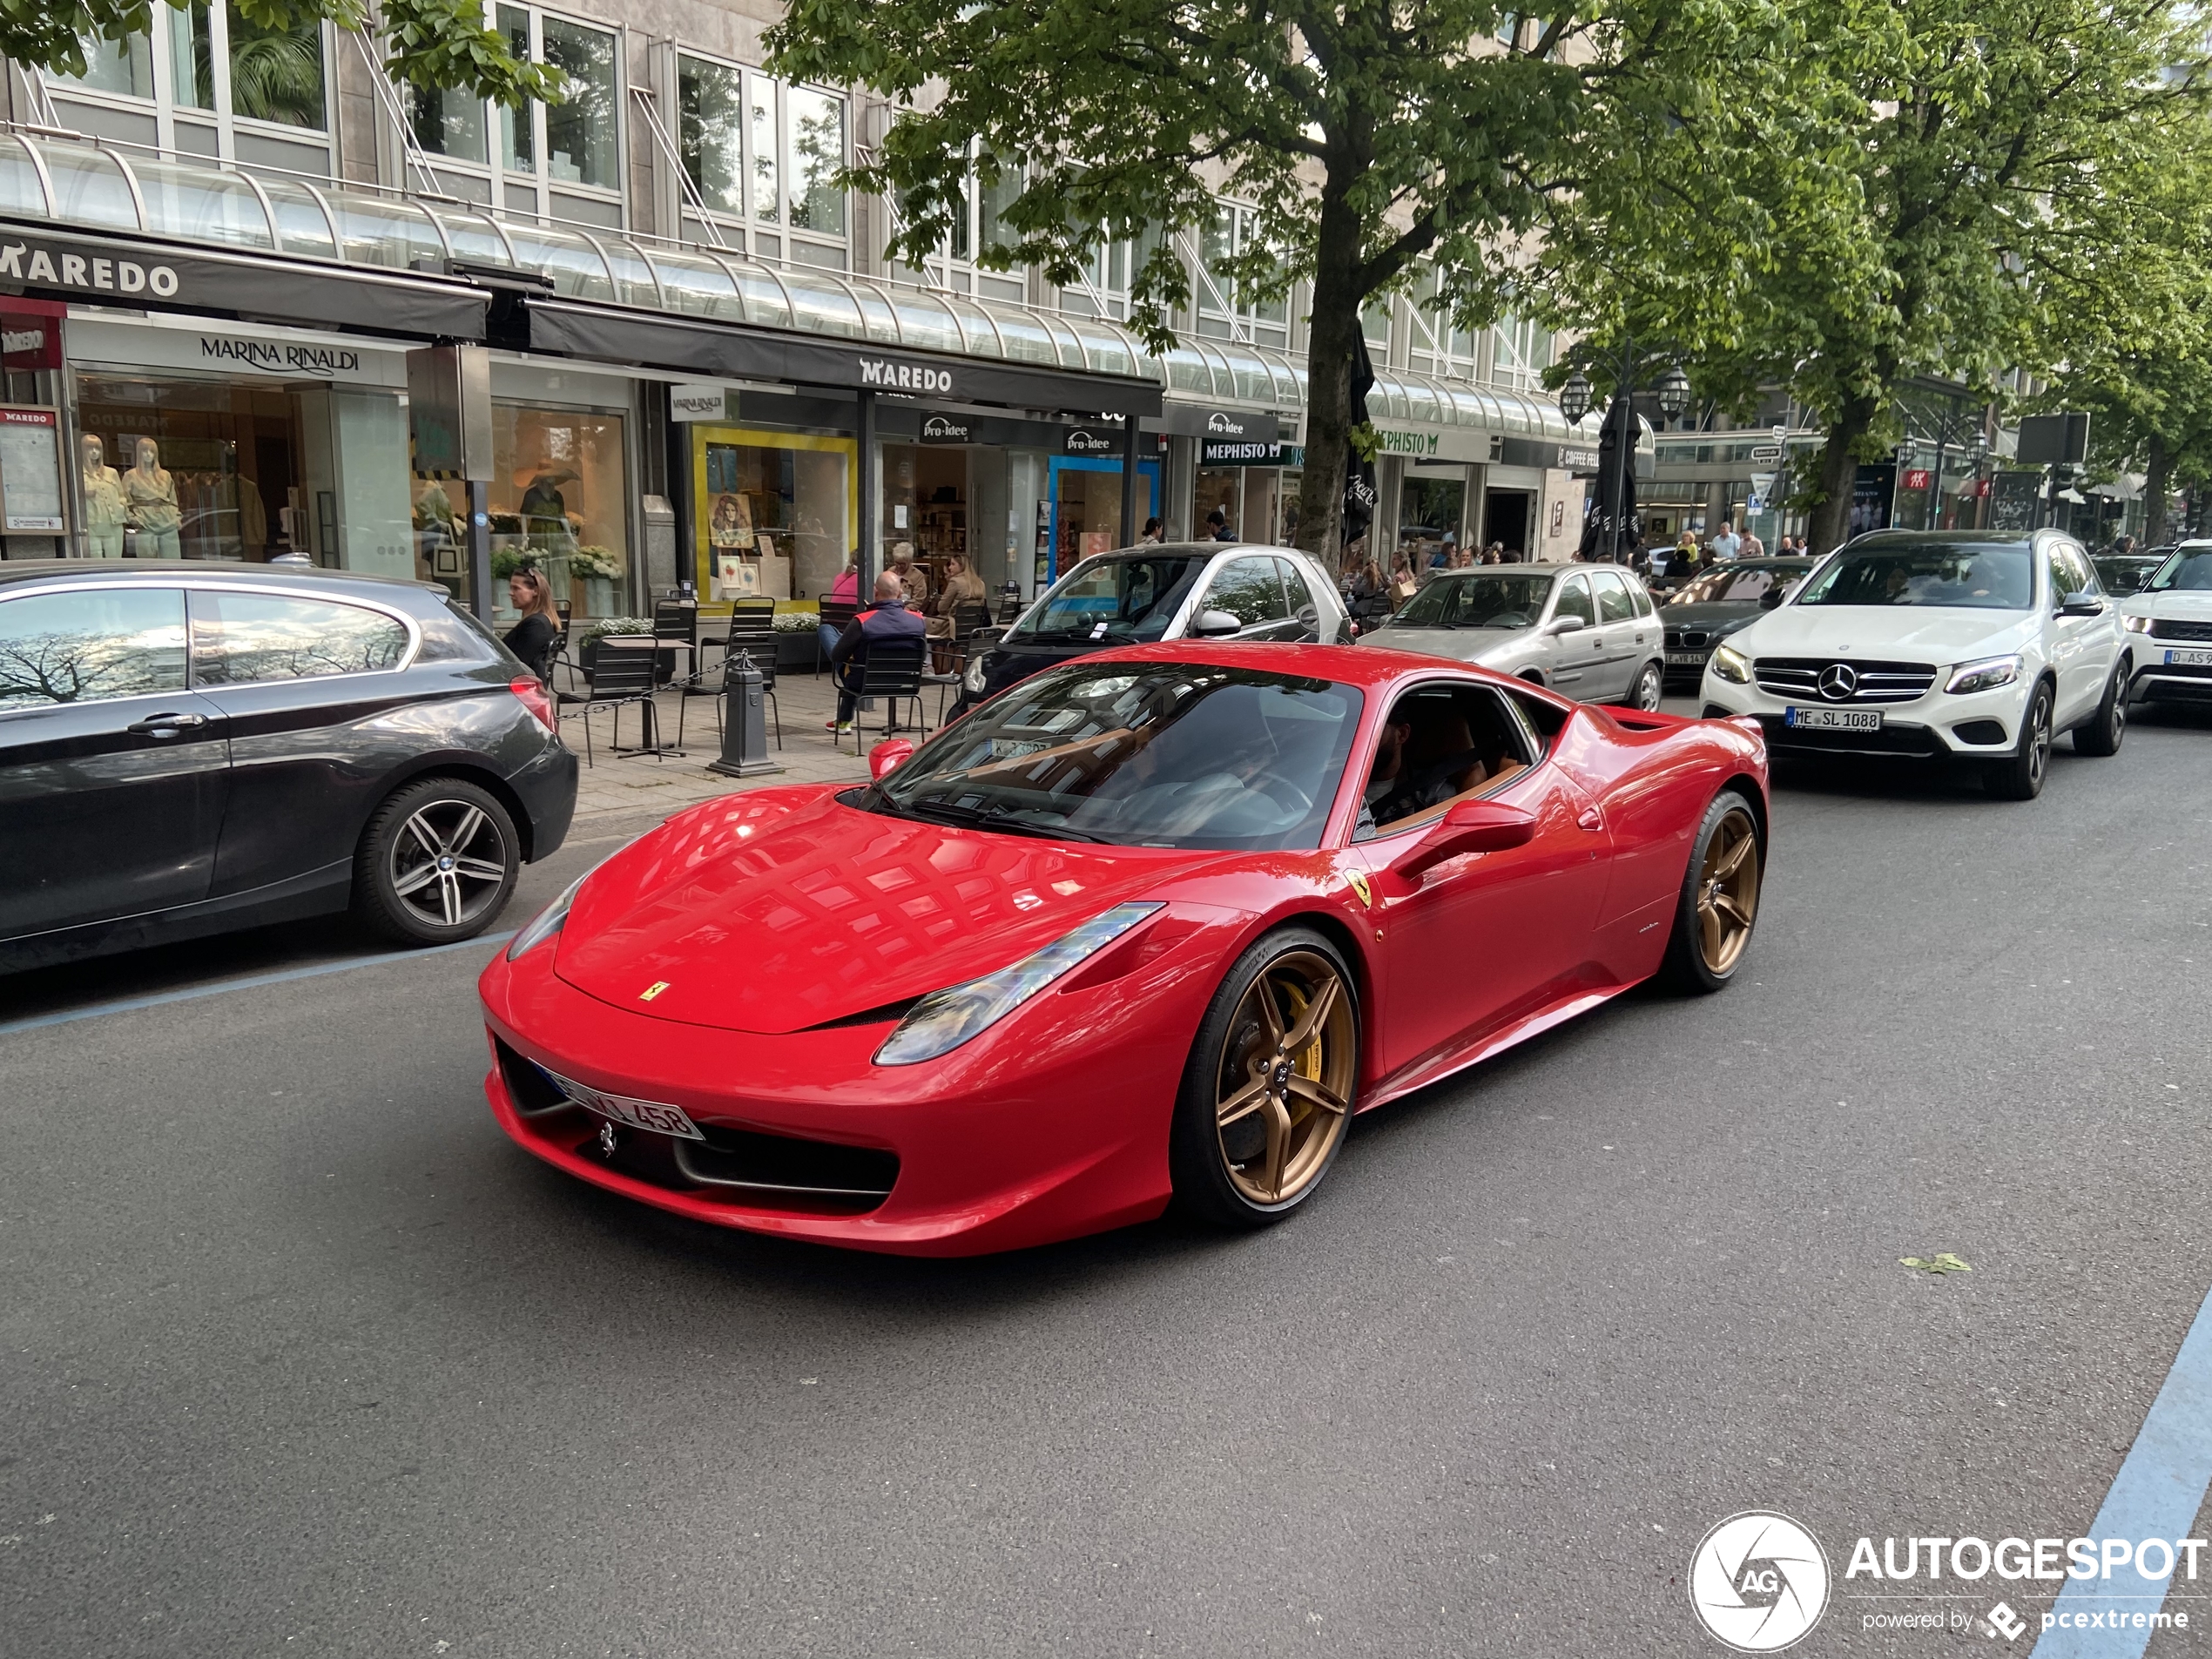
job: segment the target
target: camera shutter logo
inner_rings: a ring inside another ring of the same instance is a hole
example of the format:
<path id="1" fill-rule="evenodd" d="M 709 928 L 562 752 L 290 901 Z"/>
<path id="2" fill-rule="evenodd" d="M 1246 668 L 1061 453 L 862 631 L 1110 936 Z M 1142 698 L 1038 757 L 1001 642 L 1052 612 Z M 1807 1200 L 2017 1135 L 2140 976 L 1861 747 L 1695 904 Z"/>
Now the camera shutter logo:
<path id="1" fill-rule="evenodd" d="M 1817 1625 L 1829 1602 L 1831 1578 L 1825 1554 L 1809 1530 L 1787 1517 L 1770 1512 L 1746 1512 L 1721 1521 L 1704 1536 L 1693 1555 L 1689 1579 L 1689 1599 L 1700 1622 L 1719 1642 L 1741 1653 L 1778 1652 L 1799 1641 Z"/>

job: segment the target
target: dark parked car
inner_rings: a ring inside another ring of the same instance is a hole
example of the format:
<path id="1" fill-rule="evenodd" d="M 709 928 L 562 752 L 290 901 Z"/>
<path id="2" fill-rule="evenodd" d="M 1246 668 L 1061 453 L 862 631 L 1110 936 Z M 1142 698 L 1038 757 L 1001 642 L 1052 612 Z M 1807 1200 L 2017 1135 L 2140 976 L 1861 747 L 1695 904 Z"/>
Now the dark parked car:
<path id="1" fill-rule="evenodd" d="M 2092 561 L 2102 586 L 2108 594 L 2122 597 L 2139 591 L 2173 550 L 2170 547 L 2141 553 L 2094 555 Z"/>
<path id="2" fill-rule="evenodd" d="M 349 908 L 378 933 L 428 945 L 469 938 L 491 924 L 511 894 L 520 865 L 558 848 L 575 808 L 577 762 L 555 733 L 550 696 L 510 653 L 435 587 L 361 576 L 196 562 L 64 561 L 0 563 L 0 971 Z"/>
<path id="3" fill-rule="evenodd" d="M 1723 640 L 1778 603 L 1784 593 L 1815 567 L 1811 558 L 1773 557 L 1742 560 L 1719 564 L 1694 577 L 1669 595 L 1662 605 L 1659 617 L 1665 627 L 1665 686 L 1669 692 L 1696 693 L 1712 651 Z"/>

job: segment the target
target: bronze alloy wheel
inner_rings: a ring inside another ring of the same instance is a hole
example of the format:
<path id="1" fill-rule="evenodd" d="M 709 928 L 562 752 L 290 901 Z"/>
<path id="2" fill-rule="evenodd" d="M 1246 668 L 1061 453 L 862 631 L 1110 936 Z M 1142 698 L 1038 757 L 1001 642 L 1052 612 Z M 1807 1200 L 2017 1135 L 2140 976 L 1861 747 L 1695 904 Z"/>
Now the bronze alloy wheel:
<path id="1" fill-rule="evenodd" d="M 1696 890 L 1697 947 L 1707 971 L 1717 978 L 1730 974 L 1751 936 L 1759 899 L 1761 867 L 1757 827 L 1749 811 L 1739 806 L 1730 808 L 1707 840 Z"/>
<path id="2" fill-rule="evenodd" d="M 1224 1169 L 1236 1192 L 1250 1204 L 1272 1210 L 1294 1203 L 1320 1177 L 1347 1128 L 1356 1079 L 1357 1041 L 1353 1001 L 1337 964 L 1316 950 L 1293 949 L 1271 961 L 1253 980 L 1231 1017 L 1216 1081 L 1215 1133 Z"/>

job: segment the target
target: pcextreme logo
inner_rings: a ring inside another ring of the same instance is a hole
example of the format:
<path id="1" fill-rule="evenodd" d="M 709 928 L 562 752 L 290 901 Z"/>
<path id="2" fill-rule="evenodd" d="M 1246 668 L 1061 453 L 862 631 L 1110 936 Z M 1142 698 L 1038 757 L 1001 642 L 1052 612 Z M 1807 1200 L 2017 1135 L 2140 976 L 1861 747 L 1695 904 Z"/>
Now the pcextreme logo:
<path id="1" fill-rule="evenodd" d="M 1691 1606 L 1707 1631 L 1730 1649 L 1745 1653 L 1776 1653 L 1797 1642 L 1816 1626 L 1830 1602 L 1830 1568 L 1824 1551 L 1808 1529 L 1780 1514 L 1753 1511 L 1733 1515 L 1711 1528 L 1695 1550 L 1688 1579 Z"/>

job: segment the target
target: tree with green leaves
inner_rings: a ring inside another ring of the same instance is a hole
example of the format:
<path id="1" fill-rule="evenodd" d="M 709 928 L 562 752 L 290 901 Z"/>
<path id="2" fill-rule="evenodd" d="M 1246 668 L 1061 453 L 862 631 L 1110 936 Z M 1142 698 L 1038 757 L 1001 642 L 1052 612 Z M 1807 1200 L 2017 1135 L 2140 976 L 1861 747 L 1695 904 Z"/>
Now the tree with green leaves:
<path id="1" fill-rule="evenodd" d="M 381 24 L 385 64 L 397 81 L 427 90 L 461 90 L 513 108 L 532 99 L 556 103 L 563 99 L 565 78 L 556 67 L 516 60 L 503 36 L 485 25 L 484 7 L 472 0 L 382 0 L 380 17 L 372 18 L 364 0 L 232 0 L 235 16 L 246 24 L 247 71 L 254 91 L 280 119 L 300 102 L 306 65 L 284 43 L 306 38 L 324 20 L 356 34 Z M 0 56 L 50 72 L 81 77 L 87 70 L 89 51 L 101 43 L 122 43 L 151 31 L 157 0 L 0 0 Z M 319 65 L 313 108 L 320 112 Z M 166 0 L 181 10 L 185 0 Z"/>
<path id="2" fill-rule="evenodd" d="M 1775 42 L 1785 95 L 1730 108 L 1719 120 L 1691 112 L 1557 212 L 1544 260 L 1559 320 L 1601 331 L 1636 329 L 1686 341 L 1701 393 L 1740 408 L 1764 388 L 1783 387 L 1821 416 L 1826 437 L 1808 496 L 1814 551 L 1844 539 L 1857 465 L 1887 454 L 1900 436 L 1899 391 L 1929 379 L 1983 384 L 2013 366 L 2040 370 L 2063 359 L 2086 327 L 2085 309 L 2133 313 L 2134 276 L 2119 258 L 2148 181 L 2205 144 L 2204 23 L 2178 0 L 1777 0 Z M 1599 243 L 1623 257 L 1604 263 L 1588 257 Z"/>
<path id="3" fill-rule="evenodd" d="M 1278 300 L 1301 280 L 1310 284 L 1306 438 L 1298 543 L 1332 558 L 1339 547 L 1361 307 L 1411 282 L 1421 261 L 1437 268 L 1440 300 L 1463 326 L 1481 326 L 1513 298 L 1525 261 L 1516 249 L 1544 218 L 1548 202 L 1601 163 L 1590 135 L 1620 130 L 1629 109 L 1666 110 L 1703 101 L 1742 52 L 1736 20 L 1766 0 L 1595 0 L 1532 21 L 1494 0 L 796 0 L 769 37 L 775 71 L 794 78 L 868 86 L 894 100 L 898 111 L 880 149 L 848 181 L 900 204 L 894 254 L 918 267 L 964 213 L 971 165 L 983 189 L 1020 185 L 977 258 L 995 269 L 1035 264 L 1054 284 L 1071 286 L 1103 239 L 1127 239 L 1145 251 L 1131 284 L 1132 325 L 1157 349 L 1172 343 L 1171 314 L 1190 298 L 1178 239 L 1213 221 L 1224 196 L 1252 205 L 1258 236 L 1213 269 L 1240 304 Z"/>

